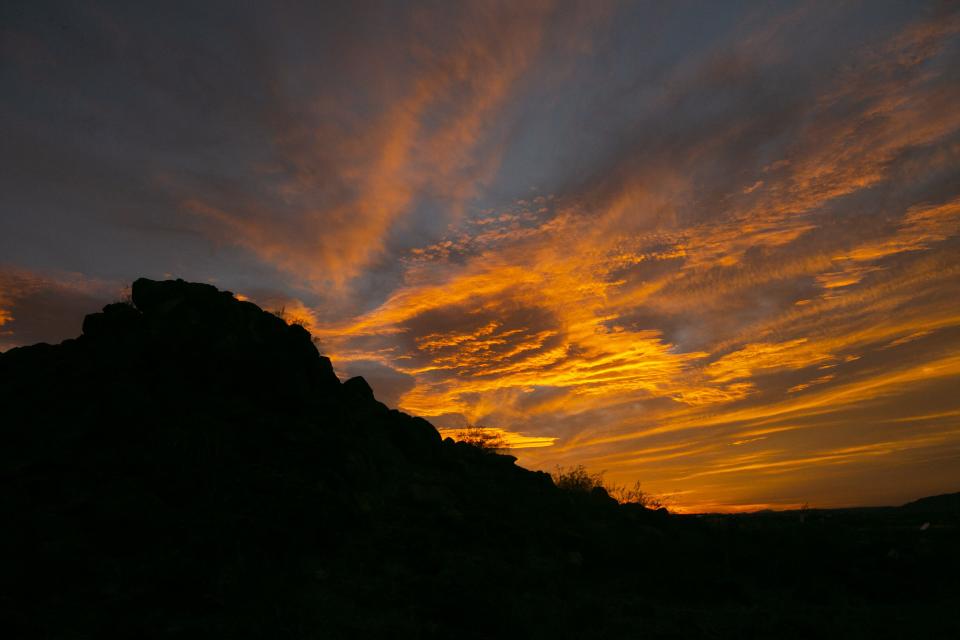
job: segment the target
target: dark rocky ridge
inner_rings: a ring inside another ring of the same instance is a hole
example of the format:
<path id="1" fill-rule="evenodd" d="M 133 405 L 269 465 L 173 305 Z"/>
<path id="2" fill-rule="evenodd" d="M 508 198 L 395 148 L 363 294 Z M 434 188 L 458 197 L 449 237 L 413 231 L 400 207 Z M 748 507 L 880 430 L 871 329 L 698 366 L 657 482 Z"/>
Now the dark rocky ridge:
<path id="1" fill-rule="evenodd" d="M 908 525 L 862 536 L 863 522 L 808 514 L 802 527 L 791 514 L 700 521 L 618 504 L 602 493 L 578 494 L 558 490 L 546 474 L 518 468 L 514 459 L 441 438 L 429 422 L 385 407 L 361 377 L 341 383 L 305 331 L 209 285 L 140 279 L 132 285 L 132 304 L 113 304 L 85 318 L 82 337 L 55 345 L 33 345 L 0 354 L 0 402 L 3 406 L 0 457 L 0 511 L 4 516 L 0 616 L 17 638 L 285 637 L 308 638 L 398 637 L 801 637 L 824 630 L 871 638 L 921 614 L 933 632 L 955 629 L 940 616 L 955 595 L 956 522 L 946 519 L 919 537 L 910 515 Z"/>

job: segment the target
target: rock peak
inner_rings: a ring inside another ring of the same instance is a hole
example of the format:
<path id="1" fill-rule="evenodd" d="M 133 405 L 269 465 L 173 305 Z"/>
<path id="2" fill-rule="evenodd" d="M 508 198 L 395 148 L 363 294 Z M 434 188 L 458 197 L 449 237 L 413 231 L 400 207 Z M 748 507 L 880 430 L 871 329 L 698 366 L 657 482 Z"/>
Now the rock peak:
<path id="1" fill-rule="evenodd" d="M 138 354 L 163 352 L 165 361 L 174 360 L 196 372 L 218 363 L 217 378 L 221 381 L 231 380 L 244 386 L 265 385 L 275 390 L 279 386 L 300 395 L 328 391 L 340 385 L 329 359 L 319 354 L 308 331 L 301 326 L 288 324 L 282 319 L 251 302 L 238 300 L 230 291 L 221 291 L 212 285 L 178 280 L 156 281 L 141 277 L 132 284 L 132 302 L 107 305 L 102 312 L 88 315 L 83 324 L 84 339 L 123 347 L 125 358 Z"/>

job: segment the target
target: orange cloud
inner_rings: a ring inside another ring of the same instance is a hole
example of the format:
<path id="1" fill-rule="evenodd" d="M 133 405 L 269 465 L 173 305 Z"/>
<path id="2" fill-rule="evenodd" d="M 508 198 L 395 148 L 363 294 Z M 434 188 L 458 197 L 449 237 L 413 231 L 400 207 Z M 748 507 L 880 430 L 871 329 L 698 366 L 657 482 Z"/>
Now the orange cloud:
<path id="1" fill-rule="evenodd" d="M 118 284 L 73 273 L 56 272 L 45 274 L 23 269 L 5 267 L 0 269 L 0 350 L 41 341 L 56 342 L 78 333 L 84 315 L 107 303 L 120 299 L 123 288 Z"/>
<path id="2" fill-rule="evenodd" d="M 778 344 L 762 343 L 751 344 L 740 350 L 726 355 L 711 363 L 706 370 L 717 382 L 726 382 L 734 380 L 751 378 L 755 375 L 785 369 L 799 369 L 835 360 L 835 355 L 822 351 L 820 346 L 803 337 L 787 342 Z"/>
<path id="3" fill-rule="evenodd" d="M 520 6 L 483 4 L 449 7 L 459 25 L 455 38 L 420 10 L 410 11 L 408 28 L 411 38 L 385 44 L 396 51 L 391 62 L 410 74 L 401 82 L 386 76 L 367 90 L 382 93 L 376 103 L 385 106 L 377 113 L 359 119 L 344 105 L 357 97 L 318 97 L 315 107 L 316 131 L 282 131 L 274 142 L 288 167 L 266 203 L 211 201 L 196 197 L 183 198 L 182 208 L 212 227 L 212 234 L 251 250 L 263 260 L 309 282 L 316 289 L 332 284 L 340 288 L 383 254 L 388 234 L 399 221 L 414 214 L 414 209 L 424 198 L 443 203 L 443 215 L 454 221 L 463 214 L 465 203 L 477 194 L 477 186 L 490 181 L 499 166 L 503 135 L 496 118 L 543 51 L 544 30 L 557 9 L 553 2 L 537 1 Z M 344 120 L 344 127 L 331 127 L 329 121 Z M 593 15 L 607 12 L 598 6 Z"/>
<path id="4" fill-rule="evenodd" d="M 0 327 L 13 320 L 12 309 L 11 309 L 13 302 L 1 290 L 0 292 L 0 317 Z"/>

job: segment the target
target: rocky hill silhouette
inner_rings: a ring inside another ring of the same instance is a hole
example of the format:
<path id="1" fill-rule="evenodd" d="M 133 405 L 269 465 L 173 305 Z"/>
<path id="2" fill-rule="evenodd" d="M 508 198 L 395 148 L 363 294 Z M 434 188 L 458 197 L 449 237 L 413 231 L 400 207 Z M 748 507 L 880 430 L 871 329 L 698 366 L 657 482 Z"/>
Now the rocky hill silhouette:
<path id="1" fill-rule="evenodd" d="M 930 512 L 935 514 L 952 512 L 960 514 L 960 492 L 959 492 L 922 498 L 903 505 L 902 509 L 920 512 Z"/>
<path id="2" fill-rule="evenodd" d="M 694 518 L 617 503 L 603 492 L 562 492 L 545 473 L 520 469 L 513 458 L 442 438 L 427 421 L 384 406 L 361 377 L 341 382 L 306 330 L 206 284 L 140 279 L 132 285 L 132 303 L 115 303 L 85 318 L 82 336 L 54 346 L 39 343 L 0 354 L 2 557 L 0 617 L 14 638 L 188 637 L 325 638 L 805 637 L 828 630 L 852 637 L 877 637 L 907 628 L 949 633 L 960 628 L 950 603 L 956 598 L 957 526 L 955 510 L 939 519 L 924 512 L 925 529 L 906 510 L 877 517 L 825 512 Z"/>

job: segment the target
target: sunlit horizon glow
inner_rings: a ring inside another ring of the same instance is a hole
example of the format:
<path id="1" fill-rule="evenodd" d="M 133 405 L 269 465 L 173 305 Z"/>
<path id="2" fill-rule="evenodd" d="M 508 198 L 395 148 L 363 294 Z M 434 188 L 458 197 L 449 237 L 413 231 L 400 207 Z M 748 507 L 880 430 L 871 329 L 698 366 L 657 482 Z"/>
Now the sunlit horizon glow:
<path id="1" fill-rule="evenodd" d="M 522 466 L 547 470 L 577 464 L 670 498 L 678 512 L 891 504 L 960 489 L 960 60 L 960 12 L 950 3 L 702 3 L 694 9 L 655 3 L 543 2 L 286 7 L 264 14 L 219 10 L 152 15 L 145 7 L 72 6 L 55 22 L 39 10 L 23 12 L 4 27 L 4 162 L 0 235 L 0 349 L 76 336 L 83 315 L 112 300 L 138 276 L 212 282 L 308 327 L 342 378 L 362 374 L 385 403 L 427 418 L 445 433 L 485 424 L 506 438 Z"/>

